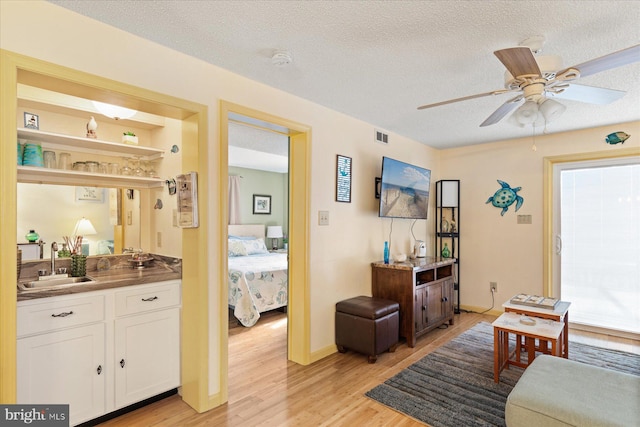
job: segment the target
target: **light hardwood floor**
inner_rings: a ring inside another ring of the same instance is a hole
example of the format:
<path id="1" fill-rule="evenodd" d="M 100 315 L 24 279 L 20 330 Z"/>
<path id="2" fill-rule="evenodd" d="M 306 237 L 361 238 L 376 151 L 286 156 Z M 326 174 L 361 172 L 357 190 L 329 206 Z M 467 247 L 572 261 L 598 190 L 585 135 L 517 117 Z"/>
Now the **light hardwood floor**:
<path id="1" fill-rule="evenodd" d="M 264 317 L 252 328 L 239 327 L 230 329 L 229 342 L 229 402 L 206 413 L 198 414 L 181 400 L 179 396 L 173 396 L 107 422 L 100 426 L 231 426 L 235 427 L 274 426 L 420 426 L 424 425 L 365 397 L 364 393 L 418 360 L 480 321 L 492 322 L 496 317 L 472 313 L 464 313 L 455 316 L 455 324 L 445 329 L 438 329 L 420 338 L 413 349 L 402 343 L 395 353 L 383 353 L 374 364 L 368 364 L 366 356 L 351 352 L 344 354 L 336 353 L 309 366 L 301 366 L 286 360 L 286 314 L 274 313 Z M 586 343 L 640 353 L 640 342 L 610 337 L 571 331 L 571 340 L 580 340 Z"/>

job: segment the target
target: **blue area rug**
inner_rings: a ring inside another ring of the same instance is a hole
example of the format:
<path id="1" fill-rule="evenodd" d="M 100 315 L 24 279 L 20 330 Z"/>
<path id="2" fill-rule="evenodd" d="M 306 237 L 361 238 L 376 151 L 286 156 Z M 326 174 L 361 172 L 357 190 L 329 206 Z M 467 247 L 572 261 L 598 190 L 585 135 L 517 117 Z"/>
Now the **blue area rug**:
<path id="1" fill-rule="evenodd" d="M 367 392 L 367 396 L 391 408 L 434 427 L 485 426 L 504 426 L 504 411 L 507 397 L 524 370 L 513 366 L 501 372 L 500 383 L 496 384 L 493 378 L 493 328 L 488 322 L 481 322 L 476 325 L 380 385 Z M 640 355 L 590 346 L 569 341 L 569 358 L 581 362 L 612 369 L 640 376 Z"/>

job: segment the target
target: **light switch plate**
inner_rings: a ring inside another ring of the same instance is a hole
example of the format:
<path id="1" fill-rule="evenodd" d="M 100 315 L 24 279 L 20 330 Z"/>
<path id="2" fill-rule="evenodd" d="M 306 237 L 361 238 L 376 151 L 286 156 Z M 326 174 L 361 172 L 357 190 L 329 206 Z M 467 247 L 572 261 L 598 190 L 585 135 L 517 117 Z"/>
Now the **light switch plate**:
<path id="1" fill-rule="evenodd" d="M 532 215 L 517 215 L 517 224 L 532 224 Z"/>
<path id="2" fill-rule="evenodd" d="M 322 225 L 321 226 L 325 225 L 329 225 L 329 211 L 319 211 L 318 214 L 318 225 Z"/>

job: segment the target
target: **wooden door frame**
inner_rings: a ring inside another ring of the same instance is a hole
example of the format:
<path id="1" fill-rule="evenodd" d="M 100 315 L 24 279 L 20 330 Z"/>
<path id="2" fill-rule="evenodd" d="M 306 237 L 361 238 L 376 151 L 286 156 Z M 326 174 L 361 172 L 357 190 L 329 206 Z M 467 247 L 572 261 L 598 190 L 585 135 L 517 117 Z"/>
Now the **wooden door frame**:
<path id="1" fill-rule="evenodd" d="M 182 170 L 199 172 L 198 198 L 204 214 L 209 204 L 207 106 L 134 86 L 0 49 L 0 112 L 0 215 L 1 219 L 0 232 L 0 294 L 0 403 L 16 403 L 17 287 L 9 284 L 17 283 L 16 259 L 17 195 L 16 143 L 17 121 L 17 87 L 18 81 L 68 94 L 106 102 L 137 103 L 143 111 L 180 120 L 182 124 Z M 208 215 L 202 214 L 199 228 L 182 230 L 182 275 L 181 369 L 182 399 L 199 412 L 210 409 L 208 350 L 209 315 L 208 294 L 208 274 L 210 261 L 208 243 Z"/>
<path id="2" fill-rule="evenodd" d="M 310 173 L 311 127 L 266 113 L 226 101 L 220 100 L 220 135 L 219 172 L 220 190 L 219 195 L 220 239 L 219 252 L 226 255 L 228 247 L 228 134 L 229 114 L 233 113 L 288 128 L 290 141 L 289 162 L 289 284 L 287 343 L 288 341 L 288 360 L 304 365 L 311 363 L 310 340 L 309 288 L 308 283 L 309 255 L 308 247 L 309 235 Z M 220 298 L 219 334 L 221 354 L 220 367 L 223 401 L 228 400 L 228 266 L 226 257 L 221 257 L 219 268 Z"/>

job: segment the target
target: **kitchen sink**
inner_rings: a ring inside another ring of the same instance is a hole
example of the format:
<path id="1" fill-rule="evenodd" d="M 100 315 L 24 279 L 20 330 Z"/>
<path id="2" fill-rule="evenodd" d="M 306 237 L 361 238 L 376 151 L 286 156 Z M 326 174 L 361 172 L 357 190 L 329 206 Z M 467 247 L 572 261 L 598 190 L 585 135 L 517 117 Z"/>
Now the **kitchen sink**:
<path id="1" fill-rule="evenodd" d="M 97 283 L 94 279 L 88 276 L 84 276 L 80 277 L 65 277 L 41 280 L 33 281 L 21 284 L 19 284 L 19 288 L 23 290 L 36 290 L 53 289 L 57 288 L 83 284 L 88 284 Z"/>

